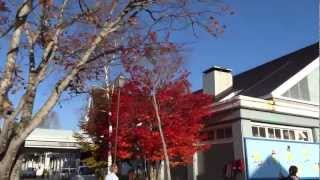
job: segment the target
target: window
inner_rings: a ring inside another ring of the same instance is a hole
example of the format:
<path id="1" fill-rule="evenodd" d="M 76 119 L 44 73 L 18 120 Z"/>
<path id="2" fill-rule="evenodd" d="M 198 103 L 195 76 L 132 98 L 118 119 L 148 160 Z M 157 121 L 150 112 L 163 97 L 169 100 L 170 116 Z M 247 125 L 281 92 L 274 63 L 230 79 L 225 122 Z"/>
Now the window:
<path id="1" fill-rule="evenodd" d="M 220 128 L 218 128 L 217 131 L 217 139 L 223 139 L 224 137 L 224 129 Z"/>
<path id="2" fill-rule="evenodd" d="M 211 141 L 219 139 L 227 139 L 232 138 L 233 134 L 232 133 L 232 127 L 220 127 L 222 128 L 211 129 L 204 132 L 207 136 L 207 139 L 205 140 L 209 140 Z"/>
<path id="3" fill-rule="evenodd" d="M 271 125 L 263 126 L 262 124 L 264 123 L 252 123 L 254 124 L 251 128 L 252 132 L 252 136 L 255 137 L 265 138 L 282 140 L 299 141 L 312 141 L 312 138 L 310 138 L 312 133 L 311 129 L 295 127 L 284 126 L 280 125 L 273 125 L 270 127 Z M 291 128 L 293 129 L 288 129 Z"/>
<path id="4" fill-rule="evenodd" d="M 302 133 L 299 133 L 298 136 L 299 141 L 300 140 L 304 140 L 304 137 Z"/>
<path id="5" fill-rule="evenodd" d="M 268 137 L 270 138 L 274 138 L 275 137 L 274 133 L 274 129 L 272 128 L 268 128 Z"/>
<path id="6" fill-rule="evenodd" d="M 215 138 L 215 131 L 211 130 L 208 132 L 208 140 L 214 140 Z"/>
<path id="7" fill-rule="evenodd" d="M 289 139 L 289 131 L 287 130 L 283 130 L 283 139 Z"/>
<path id="8" fill-rule="evenodd" d="M 258 127 L 252 126 L 252 135 L 255 137 L 266 137 L 266 135 L 265 128 L 263 127 Z"/>
<path id="9" fill-rule="evenodd" d="M 231 138 L 232 136 L 232 128 L 231 127 L 227 127 L 226 129 L 225 127 L 225 138 Z"/>
<path id="10" fill-rule="evenodd" d="M 281 130 L 279 129 L 275 129 L 275 138 L 280 139 L 281 139 Z"/>
<path id="11" fill-rule="evenodd" d="M 303 133 L 304 135 L 304 141 L 308 141 L 308 133 L 304 131 Z"/>
<path id="12" fill-rule="evenodd" d="M 298 137 L 299 140 L 308 141 L 308 133 L 305 131 L 301 132 L 298 132 L 298 136 L 299 138 Z"/>
<path id="13" fill-rule="evenodd" d="M 291 140 L 295 140 L 295 134 L 293 130 L 291 130 L 289 131 L 290 139 Z"/>
<path id="14" fill-rule="evenodd" d="M 260 136 L 261 137 L 266 137 L 266 133 L 265 128 L 261 127 L 259 128 Z"/>
<path id="15" fill-rule="evenodd" d="M 252 135 L 255 137 L 259 137 L 258 127 L 252 126 Z"/>

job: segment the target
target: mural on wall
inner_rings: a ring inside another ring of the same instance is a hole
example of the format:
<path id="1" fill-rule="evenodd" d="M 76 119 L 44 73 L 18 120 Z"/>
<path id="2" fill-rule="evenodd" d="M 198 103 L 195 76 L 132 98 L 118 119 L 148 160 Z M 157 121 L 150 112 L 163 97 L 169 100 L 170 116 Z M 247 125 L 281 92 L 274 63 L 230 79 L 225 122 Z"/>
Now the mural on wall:
<path id="1" fill-rule="evenodd" d="M 288 175 L 288 170 L 291 165 L 295 165 L 299 168 L 298 176 L 302 178 L 312 178 L 319 179 L 320 168 L 319 163 L 319 144 L 307 143 L 294 142 L 286 141 L 278 141 L 258 139 L 247 138 L 245 139 L 246 151 L 247 167 L 248 179 L 271 178 L 279 178 L 281 175 L 286 176 Z"/>

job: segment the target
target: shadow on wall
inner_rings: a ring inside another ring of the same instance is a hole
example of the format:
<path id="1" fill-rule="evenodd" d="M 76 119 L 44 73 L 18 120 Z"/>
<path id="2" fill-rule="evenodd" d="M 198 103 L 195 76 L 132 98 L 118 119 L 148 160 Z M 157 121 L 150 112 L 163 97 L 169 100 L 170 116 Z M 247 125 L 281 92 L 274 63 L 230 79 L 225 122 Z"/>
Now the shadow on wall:
<path id="1" fill-rule="evenodd" d="M 256 171 L 252 173 L 249 179 L 252 180 L 278 180 L 281 176 L 284 177 L 288 176 L 288 170 L 281 165 L 282 164 L 270 155 L 266 160 L 258 164 L 260 166 Z"/>
<path id="2" fill-rule="evenodd" d="M 197 180 L 225 180 L 224 169 L 226 164 L 230 163 L 234 160 L 233 143 L 226 143 L 224 144 L 217 144 L 213 145 L 210 149 L 201 153 L 199 153 L 198 158 L 198 173 Z"/>

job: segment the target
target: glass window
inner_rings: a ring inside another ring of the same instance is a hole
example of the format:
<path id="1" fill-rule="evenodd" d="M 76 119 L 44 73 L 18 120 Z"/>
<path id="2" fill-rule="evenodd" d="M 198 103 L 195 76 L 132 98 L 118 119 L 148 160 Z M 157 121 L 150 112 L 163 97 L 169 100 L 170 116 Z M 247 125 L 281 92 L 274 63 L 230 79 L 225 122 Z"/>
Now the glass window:
<path id="1" fill-rule="evenodd" d="M 305 130 L 304 132 L 298 132 L 298 136 L 299 138 L 298 137 L 299 140 L 308 141 L 308 134 Z"/>
<path id="2" fill-rule="evenodd" d="M 264 127 L 259 127 L 260 137 L 266 137 L 266 132 Z"/>
<path id="3" fill-rule="evenodd" d="M 232 128 L 230 127 L 226 128 L 225 129 L 225 138 L 231 138 L 232 136 Z"/>
<path id="4" fill-rule="evenodd" d="M 255 137 L 261 137 L 281 140 L 279 139 L 288 140 L 306 141 L 310 141 L 310 133 L 306 128 L 305 130 L 293 129 L 295 127 L 292 127 L 292 129 L 283 129 L 287 127 L 283 127 L 278 126 L 272 127 L 273 126 L 265 127 L 259 127 L 259 125 L 252 124 L 254 125 L 251 126 L 252 136 Z"/>
<path id="5" fill-rule="evenodd" d="M 298 140 L 304 140 L 304 135 L 303 134 L 299 132 L 298 135 Z"/>
<path id="6" fill-rule="evenodd" d="M 289 133 L 290 140 L 295 140 L 295 134 L 293 130 L 290 130 Z"/>
<path id="7" fill-rule="evenodd" d="M 274 138 L 275 137 L 274 133 L 274 129 L 272 128 L 268 128 L 268 137 L 270 138 Z"/>
<path id="8" fill-rule="evenodd" d="M 259 136 L 258 129 L 257 127 L 253 126 L 252 127 L 252 134 L 254 137 L 258 137 Z"/>
<path id="9" fill-rule="evenodd" d="M 303 132 L 304 136 L 304 141 L 309 141 L 308 137 L 308 133 L 305 131 Z"/>
<path id="10" fill-rule="evenodd" d="M 215 131 L 214 130 L 210 130 L 208 133 L 208 140 L 214 140 L 215 136 L 213 135 L 215 135 Z"/>
<path id="11" fill-rule="evenodd" d="M 289 131 L 287 130 L 283 130 L 283 139 L 289 139 Z"/>
<path id="12" fill-rule="evenodd" d="M 217 139 L 223 139 L 224 137 L 224 129 L 220 128 L 218 128 L 217 131 Z"/>
<path id="13" fill-rule="evenodd" d="M 275 136 L 277 139 L 281 139 L 281 133 L 280 129 L 275 129 Z"/>

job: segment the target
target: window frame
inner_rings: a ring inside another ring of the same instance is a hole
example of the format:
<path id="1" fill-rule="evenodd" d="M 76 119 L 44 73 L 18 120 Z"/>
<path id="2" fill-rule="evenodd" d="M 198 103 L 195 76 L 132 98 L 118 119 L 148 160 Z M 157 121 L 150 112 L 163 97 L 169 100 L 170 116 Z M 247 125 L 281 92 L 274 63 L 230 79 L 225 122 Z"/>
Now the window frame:
<path id="1" fill-rule="evenodd" d="M 233 141 L 233 131 L 232 124 L 227 124 L 229 125 L 218 126 L 205 128 L 203 131 L 203 132 L 207 133 L 212 132 L 214 134 L 214 138 L 213 139 L 209 139 L 209 138 L 202 143 L 209 144 L 224 143 L 228 143 Z M 222 129 L 223 131 L 223 138 L 218 138 L 218 129 Z M 231 137 L 227 137 L 226 129 L 230 129 L 231 131 Z"/>
<path id="2" fill-rule="evenodd" d="M 251 124 L 251 137 L 264 139 L 281 140 L 287 141 L 306 142 L 313 142 L 313 136 L 312 129 L 310 128 L 295 127 L 291 126 L 279 125 L 270 124 L 253 122 Z M 258 136 L 253 136 L 253 127 L 256 127 L 258 130 Z M 263 128 L 265 131 L 266 132 L 265 137 L 261 136 L 260 132 L 260 128 Z M 284 131 L 287 131 L 288 133 L 288 139 L 285 139 L 284 136 Z M 277 131 L 280 130 L 280 138 L 277 138 L 276 135 L 276 131 Z M 269 129 L 273 131 L 273 137 L 270 137 L 269 133 Z M 302 133 L 305 138 L 303 139 L 300 138 Z M 293 131 L 293 135 L 292 133 Z"/>

